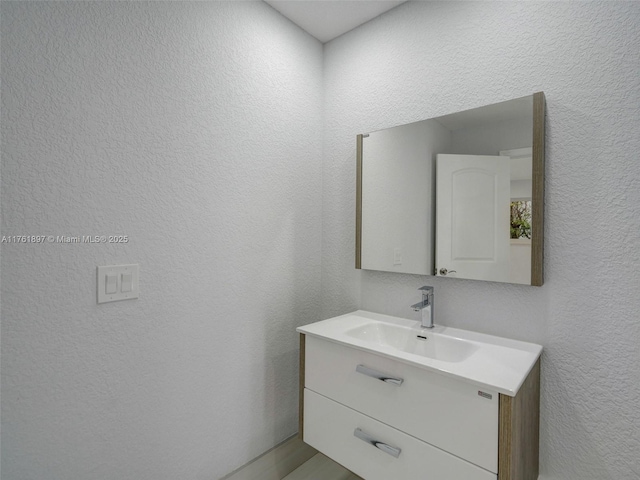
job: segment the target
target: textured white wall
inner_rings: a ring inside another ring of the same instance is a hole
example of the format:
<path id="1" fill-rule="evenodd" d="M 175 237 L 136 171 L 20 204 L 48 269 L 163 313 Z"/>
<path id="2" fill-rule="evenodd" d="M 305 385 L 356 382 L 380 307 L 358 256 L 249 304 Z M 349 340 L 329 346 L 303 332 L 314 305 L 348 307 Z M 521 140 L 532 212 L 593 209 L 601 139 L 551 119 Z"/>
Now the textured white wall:
<path id="1" fill-rule="evenodd" d="M 297 431 L 297 326 L 320 318 L 322 45 L 262 2 L 2 2 L 2 234 L 76 235 L 127 234 L 131 240 L 127 245 L 2 245 L 2 478 L 7 480 L 130 479 L 217 479 Z M 122 263 L 140 263 L 140 300 L 96 305 L 95 266 Z"/>
<path id="2" fill-rule="evenodd" d="M 640 2 L 545 2 L 408 2 L 325 46 L 325 125 L 323 187 L 323 317 L 360 308 L 414 318 L 408 306 L 420 299 L 416 289 L 424 284 L 435 285 L 436 322 L 541 343 L 545 347 L 542 376 L 541 478 L 557 480 L 640 479 L 640 173 Z M 542 288 L 354 270 L 355 135 L 361 133 L 531 94 L 542 89 L 547 97 L 545 284 Z"/>
<path id="3" fill-rule="evenodd" d="M 323 75 L 321 46 L 261 3 L 2 3 L 2 234 L 129 234 L 128 245 L 2 245 L 2 474 L 6 479 L 218 478 L 295 431 L 296 326 L 324 317 L 360 308 L 409 317 L 420 285 L 435 284 L 438 322 L 543 343 L 542 479 L 634 479 L 640 475 L 640 353 L 640 277 L 640 165 L 637 161 L 640 94 L 640 3 L 409 3 L 326 45 Z M 355 135 L 540 91 L 547 93 L 546 285 L 540 288 L 354 270 Z M 137 301 L 95 305 L 95 265 L 127 262 L 141 264 L 141 298 Z M 319 294 L 322 259 L 322 303 Z"/>

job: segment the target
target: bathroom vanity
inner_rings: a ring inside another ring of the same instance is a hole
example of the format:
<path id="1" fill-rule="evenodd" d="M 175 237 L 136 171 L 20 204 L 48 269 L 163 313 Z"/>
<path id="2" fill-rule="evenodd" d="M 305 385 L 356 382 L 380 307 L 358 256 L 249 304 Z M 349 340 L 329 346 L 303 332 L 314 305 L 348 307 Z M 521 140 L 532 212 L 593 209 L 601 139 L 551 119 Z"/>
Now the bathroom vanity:
<path id="1" fill-rule="evenodd" d="M 366 480 L 413 479 L 448 480 L 532 480 L 538 478 L 538 444 L 540 365 L 541 346 L 437 325 L 432 329 L 421 328 L 419 322 L 362 311 L 352 313 L 298 328 L 300 335 L 300 435 L 305 442 Z"/>

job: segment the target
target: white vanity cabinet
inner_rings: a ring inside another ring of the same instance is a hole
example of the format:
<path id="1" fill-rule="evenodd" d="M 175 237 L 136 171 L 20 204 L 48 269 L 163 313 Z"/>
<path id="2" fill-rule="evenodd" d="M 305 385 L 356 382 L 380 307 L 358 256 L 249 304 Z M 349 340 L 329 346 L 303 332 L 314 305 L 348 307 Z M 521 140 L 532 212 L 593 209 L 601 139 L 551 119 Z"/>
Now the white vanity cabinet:
<path id="1" fill-rule="evenodd" d="M 384 357 L 310 336 L 306 340 L 306 361 L 305 384 L 306 388 L 336 402 L 377 420 L 496 474 L 497 470 L 498 419 L 498 394 L 494 391 L 483 391 L 473 385 Z M 484 475 L 476 478 L 491 478 Z"/>
<path id="2" fill-rule="evenodd" d="M 304 441 L 360 476 L 367 480 L 411 480 L 416 479 L 451 480 L 496 480 L 496 475 L 450 454 L 388 425 L 338 403 L 311 390 L 305 390 L 305 426 Z"/>
<path id="3" fill-rule="evenodd" d="M 314 336 L 300 333 L 300 432 L 304 441 L 366 480 L 531 480 L 538 477 L 538 429 L 539 359 L 515 397 L 444 374 L 415 366 L 389 357 Z"/>

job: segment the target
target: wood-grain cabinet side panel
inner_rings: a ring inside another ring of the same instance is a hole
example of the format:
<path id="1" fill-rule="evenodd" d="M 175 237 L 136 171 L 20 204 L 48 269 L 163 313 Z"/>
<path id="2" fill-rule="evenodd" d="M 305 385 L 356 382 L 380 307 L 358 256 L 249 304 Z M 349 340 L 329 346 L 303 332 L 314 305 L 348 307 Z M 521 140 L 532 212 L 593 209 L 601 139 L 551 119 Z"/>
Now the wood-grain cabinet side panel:
<path id="1" fill-rule="evenodd" d="M 304 399 L 305 377 L 305 334 L 300 333 L 299 367 L 299 421 L 298 438 L 304 442 Z"/>
<path id="2" fill-rule="evenodd" d="M 499 414 L 498 480 L 537 480 L 539 471 L 539 422 L 540 400 L 540 360 L 538 359 L 516 396 L 512 397 L 500 394 Z"/>

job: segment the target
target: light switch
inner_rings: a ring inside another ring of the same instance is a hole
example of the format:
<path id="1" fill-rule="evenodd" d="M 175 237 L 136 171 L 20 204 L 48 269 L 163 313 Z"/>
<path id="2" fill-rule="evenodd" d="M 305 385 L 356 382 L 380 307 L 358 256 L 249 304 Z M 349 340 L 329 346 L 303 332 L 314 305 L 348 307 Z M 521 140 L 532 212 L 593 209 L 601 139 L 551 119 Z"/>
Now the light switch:
<path id="1" fill-rule="evenodd" d="M 133 299 L 139 298 L 139 265 L 134 264 L 123 265 L 97 266 L 97 303 L 102 303 Z"/>
<path id="2" fill-rule="evenodd" d="M 121 275 L 121 292 L 130 292 L 132 287 L 132 274 L 130 273 L 124 273 L 122 274 Z"/>
<path id="3" fill-rule="evenodd" d="M 105 284 L 105 293 L 108 294 L 115 294 L 117 291 L 117 275 L 114 273 L 110 273 L 106 275 Z"/>
<path id="4" fill-rule="evenodd" d="M 398 248 L 394 248 L 394 260 L 393 264 L 396 265 L 401 265 L 402 263 L 402 249 L 397 247 Z"/>

